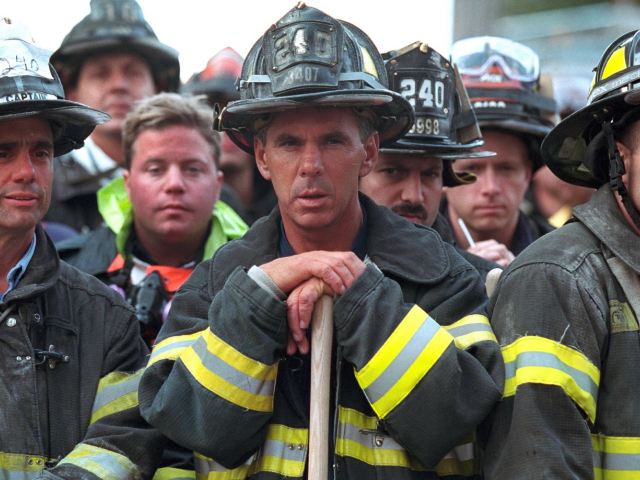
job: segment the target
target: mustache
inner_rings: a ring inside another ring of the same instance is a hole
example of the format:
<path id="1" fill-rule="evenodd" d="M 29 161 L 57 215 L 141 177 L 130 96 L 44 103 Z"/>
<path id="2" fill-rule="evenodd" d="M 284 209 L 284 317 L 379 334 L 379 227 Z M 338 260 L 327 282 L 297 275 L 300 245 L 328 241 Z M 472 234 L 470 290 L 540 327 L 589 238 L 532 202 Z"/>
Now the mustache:
<path id="1" fill-rule="evenodd" d="M 292 192 L 295 197 L 299 196 L 305 192 L 310 191 L 317 191 L 329 194 L 333 192 L 333 187 L 329 181 L 322 177 L 317 178 L 310 178 L 297 184 L 293 189 Z"/>
<path id="2" fill-rule="evenodd" d="M 11 196 L 18 193 L 22 193 L 22 194 L 26 193 L 34 195 L 38 198 L 42 198 L 44 195 L 44 190 L 36 186 L 32 185 L 25 185 L 20 188 L 7 188 L 9 187 L 0 188 L 0 197 L 4 197 Z"/>
<path id="3" fill-rule="evenodd" d="M 423 206 L 419 204 L 413 205 L 396 205 L 391 208 L 392 211 L 399 215 L 404 216 L 417 216 L 424 222 L 427 218 L 428 214 L 426 210 Z"/>

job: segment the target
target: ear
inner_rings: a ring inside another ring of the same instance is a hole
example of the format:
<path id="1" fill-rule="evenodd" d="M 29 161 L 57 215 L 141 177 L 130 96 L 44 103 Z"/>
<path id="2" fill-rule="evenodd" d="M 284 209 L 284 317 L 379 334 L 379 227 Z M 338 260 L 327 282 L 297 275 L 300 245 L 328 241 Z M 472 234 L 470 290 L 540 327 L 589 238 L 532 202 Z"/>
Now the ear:
<path id="1" fill-rule="evenodd" d="M 122 171 L 122 175 L 124 183 L 128 198 L 131 199 L 131 195 L 129 182 L 130 176 L 130 171 L 125 169 Z"/>
<path id="2" fill-rule="evenodd" d="M 631 150 L 626 146 L 620 142 L 616 142 L 616 145 L 625 168 L 625 172 L 628 172 L 630 167 L 629 163 L 631 159 Z M 628 176 L 626 173 L 622 177 L 623 183 L 628 189 L 627 180 Z"/>
<path id="3" fill-rule="evenodd" d="M 379 146 L 379 135 L 377 131 L 374 131 L 365 142 L 363 146 L 366 156 L 361 165 L 359 171 L 359 177 L 363 177 L 369 174 L 374 168 L 378 158 Z"/>
<path id="4" fill-rule="evenodd" d="M 219 171 L 217 171 L 217 181 L 216 192 L 215 201 L 214 203 L 220 200 L 221 188 L 222 188 L 223 180 L 223 172 Z"/>
<path id="5" fill-rule="evenodd" d="M 260 139 L 256 136 L 254 136 L 254 151 L 256 162 L 258 169 L 263 177 L 267 180 L 271 180 L 271 176 L 268 167 L 266 159 L 266 152 L 265 147 Z"/>

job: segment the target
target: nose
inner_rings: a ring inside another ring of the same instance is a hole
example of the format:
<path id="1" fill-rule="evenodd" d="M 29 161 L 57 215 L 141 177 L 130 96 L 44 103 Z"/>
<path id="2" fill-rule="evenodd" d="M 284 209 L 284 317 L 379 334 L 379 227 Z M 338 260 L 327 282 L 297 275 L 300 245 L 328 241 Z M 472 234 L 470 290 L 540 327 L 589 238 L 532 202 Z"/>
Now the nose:
<path id="1" fill-rule="evenodd" d="M 30 183 L 34 181 L 36 177 L 36 171 L 32 162 L 31 156 L 28 148 L 22 148 L 20 151 L 16 160 L 12 165 L 12 177 L 15 182 L 20 183 Z"/>
<path id="2" fill-rule="evenodd" d="M 324 169 L 322 156 L 318 147 L 312 144 L 305 146 L 304 150 L 301 154 L 300 174 L 304 177 L 309 176 L 315 176 L 323 173 Z"/>
<path id="3" fill-rule="evenodd" d="M 111 72 L 110 79 L 110 84 L 112 89 L 117 90 L 126 90 L 129 85 L 129 81 L 128 77 L 124 71 L 118 70 L 116 69 Z"/>
<path id="4" fill-rule="evenodd" d="M 185 181 L 183 173 L 178 165 L 173 165 L 168 168 L 165 178 L 165 191 L 172 193 L 180 193 L 185 191 Z"/>
<path id="5" fill-rule="evenodd" d="M 411 172 L 403 182 L 401 196 L 403 201 L 415 205 L 422 204 L 425 198 L 422 186 L 420 172 Z"/>
<path id="6" fill-rule="evenodd" d="M 500 190 L 500 182 L 498 176 L 493 168 L 486 168 L 482 174 L 478 176 L 478 181 L 482 186 L 482 191 L 485 195 L 489 195 L 489 196 L 497 194 Z"/>

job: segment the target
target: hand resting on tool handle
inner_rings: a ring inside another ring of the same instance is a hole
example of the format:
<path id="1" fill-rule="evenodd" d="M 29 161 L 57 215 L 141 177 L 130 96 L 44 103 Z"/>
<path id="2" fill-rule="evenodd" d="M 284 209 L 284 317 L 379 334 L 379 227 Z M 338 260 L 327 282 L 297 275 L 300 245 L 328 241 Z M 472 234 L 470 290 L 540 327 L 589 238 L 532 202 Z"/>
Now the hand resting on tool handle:
<path id="1" fill-rule="evenodd" d="M 288 257 L 280 258 L 259 266 L 287 296 L 287 308 L 289 331 L 287 343 L 287 354 L 292 355 L 297 349 L 303 354 L 309 353 L 309 345 L 306 336 L 306 330 L 309 326 L 314 306 L 317 300 L 324 294 L 332 295 L 344 293 L 367 267 L 353 252 L 340 252 L 314 251 Z"/>

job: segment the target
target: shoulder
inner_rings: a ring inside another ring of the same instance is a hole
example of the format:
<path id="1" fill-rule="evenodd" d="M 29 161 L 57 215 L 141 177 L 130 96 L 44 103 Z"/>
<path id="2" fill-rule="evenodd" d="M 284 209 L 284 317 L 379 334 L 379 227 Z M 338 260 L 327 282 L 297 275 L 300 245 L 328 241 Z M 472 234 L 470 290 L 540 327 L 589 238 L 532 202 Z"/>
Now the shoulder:
<path id="1" fill-rule="evenodd" d="M 55 245 L 61 260 L 75 266 L 81 270 L 88 273 L 93 274 L 103 273 L 113 260 L 117 254 L 117 249 L 115 241 L 116 237 L 115 233 L 108 227 L 105 226 L 91 232 L 68 239 Z"/>

